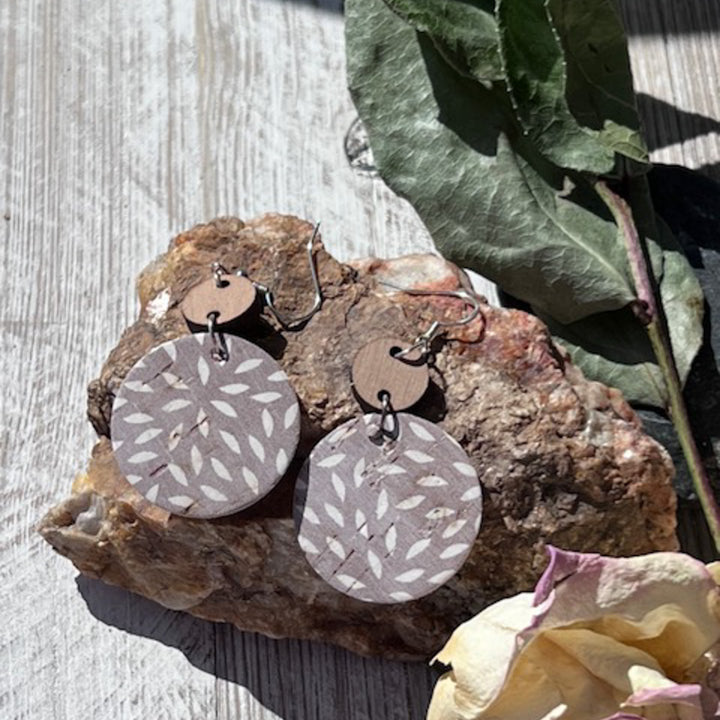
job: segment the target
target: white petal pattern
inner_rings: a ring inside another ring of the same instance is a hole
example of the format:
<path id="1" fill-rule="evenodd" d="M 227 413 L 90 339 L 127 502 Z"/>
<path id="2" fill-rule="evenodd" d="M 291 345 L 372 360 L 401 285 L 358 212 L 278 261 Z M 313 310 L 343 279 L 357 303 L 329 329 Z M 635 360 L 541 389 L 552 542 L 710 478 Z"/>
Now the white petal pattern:
<path id="1" fill-rule="evenodd" d="M 216 502 L 224 502 L 228 500 L 227 496 L 220 491 L 216 488 L 212 486 L 202 484 L 200 488 L 204 495 L 209 499 Z"/>
<path id="2" fill-rule="evenodd" d="M 396 548 L 397 538 L 397 530 L 393 524 L 388 530 L 385 535 L 384 542 L 388 553 L 392 554 Z"/>
<path id="3" fill-rule="evenodd" d="M 282 397 L 281 393 L 275 392 L 263 392 L 251 396 L 252 399 L 258 402 L 265 404 L 271 403 Z"/>
<path id="4" fill-rule="evenodd" d="M 183 495 L 176 496 L 168 497 L 168 502 L 173 505 L 184 510 L 186 510 L 196 502 L 191 498 L 187 496 Z"/>
<path id="5" fill-rule="evenodd" d="M 262 412 L 261 416 L 263 428 L 266 436 L 269 440 L 272 436 L 274 428 L 274 421 L 271 413 L 265 408 Z"/>
<path id="6" fill-rule="evenodd" d="M 289 429 L 293 424 L 297 418 L 299 410 L 299 407 L 297 403 L 293 403 L 286 411 L 284 417 L 284 429 Z"/>
<path id="7" fill-rule="evenodd" d="M 144 431 L 135 439 L 134 444 L 137 445 L 141 445 L 146 443 L 156 437 L 162 433 L 162 429 L 158 428 L 151 428 Z"/>
<path id="8" fill-rule="evenodd" d="M 234 383 L 226 385 L 219 388 L 220 391 L 226 394 L 234 396 L 245 392 L 249 389 L 248 385 L 241 383 Z"/>
<path id="9" fill-rule="evenodd" d="M 447 507 L 436 507 L 429 511 L 425 516 L 428 520 L 434 520 L 441 519 L 455 515 L 456 511 L 451 508 Z"/>
<path id="10" fill-rule="evenodd" d="M 470 545 L 467 543 L 458 543 L 451 545 L 447 548 L 439 555 L 440 559 L 447 559 L 452 558 L 468 550 Z"/>
<path id="11" fill-rule="evenodd" d="M 479 485 L 475 486 L 475 487 L 471 488 L 464 493 L 463 494 L 460 499 L 463 501 L 468 502 L 476 499 L 481 496 L 481 489 Z"/>
<path id="12" fill-rule="evenodd" d="M 149 451 L 141 451 L 129 457 L 126 461 L 130 464 L 140 464 L 154 459 L 158 457 L 157 453 Z"/>
<path id="13" fill-rule="evenodd" d="M 336 539 L 327 535 L 326 540 L 327 546 L 336 556 L 342 560 L 344 560 L 347 555 L 345 550 L 341 543 Z"/>
<path id="14" fill-rule="evenodd" d="M 405 456 L 417 463 L 426 464 L 434 462 L 434 458 L 427 454 L 421 451 L 411 449 L 404 452 Z"/>
<path id="15" fill-rule="evenodd" d="M 400 466 L 396 464 L 386 464 L 378 468 L 378 472 L 384 475 L 392 475 L 407 474 L 406 470 Z"/>
<path id="16" fill-rule="evenodd" d="M 259 494 L 259 484 L 257 476 L 247 467 L 243 467 L 242 473 L 245 481 L 248 486 L 253 492 L 255 495 Z"/>
<path id="17" fill-rule="evenodd" d="M 477 474 L 473 466 L 467 463 L 456 462 L 452 465 L 457 471 L 464 475 L 468 477 L 476 477 Z"/>
<path id="18" fill-rule="evenodd" d="M 223 430 L 219 430 L 219 433 L 223 441 L 230 450 L 238 455 L 242 454 L 240 446 L 238 441 L 236 437 L 230 433 Z"/>
<path id="19" fill-rule="evenodd" d="M 451 570 L 447 570 L 440 572 L 429 578 L 429 583 L 437 585 L 441 585 L 448 581 L 455 574 L 455 570 L 453 569 Z"/>
<path id="20" fill-rule="evenodd" d="M 185 472 L 179 465 L 172 463 L 168 463 L 167 468 L 168 472 L 172 475 L 173 479 L 182 485 L 188 487 L 188 480 Z"/>
<path id="21" fill-rule="evenodd" d="M 394 578 L 396 582 L 405 583 L 410 583 L 415 581 L 424 575 L 425 570 L 421 568 L 415 568 L 402 573 Z"/>
<path id="22" fill-rule="evenodd" d="M 318 548 L 308 539 L 302 535 L 298 535 L 297 539 L 298 543 L 301 548 L 305 553 L 314 554 L 319 554 Z"/>
<path id="23" fill-rule="evenodd" d="M 220 412 L 228 417 L 237 418 L 237 413 L 233 407 L 228 403 L 224 401 L 215 400 L 211 400 L 211 404 Z"/>
<path id="24" fill-rule="evenodd" d="M 417 485 L 424 487 L 439 487 L 448 485 L 447 481 L 441 477 L 437 475 L 430 475 L 421 478 L 417 481 Z"/>
<path id="25" fill-rule="evenodd" d="M 144 382 L 137 380 L 139 381 L 128 381 L 124 383 L 124 387 L 128 390 L 134 392 L 145 393 L 149 393 L 153 392 L 152 388 Z"/>
<path id="26" fill-rule="evenodd" d="M 344 527 L 344 519 L 342 513 L 334 506 L 329 503 L 324 503 L 324 507 L 325 511 L 330 518 L 340 527 Z"/>
<path id="27" fill-rule="evenodd" d="M 345 459 L 346 455 L 342 453 L 338 453 L 327 457 L 317 463 L 317 466 L 323 468 L 329 468 L 334 467 L 341 463 Z"/>
<path id="28" fill-rule="evenodd" d="M 444 539 L 448 539 L 452 537 L 458 533 L 467 523 L 467 519 L 458 519 L 451 522 L 443 532 L 441 537 Z"/>
<path id="29" fill-rule="evenodd" d="M 172 452 L 177 446 L 182 439 L 183 423 L 179 423 L 170 433 L 168 437 L 167 447 L 169 452 Z"/>
<path id="30" fill-rule="evenodd" d="M 395 505 L 396 509 L 403 510 L 407 510 L 412 509 L 420 505 L 427 497 L 423 495 L 416 495 L 408 498 L 400 502 Z"/>
<path id="31" fill-rule="evenodd" d="M 286 471 L 289 465 L 289 460 L 287 454 L 285 450 L 281 448 L 278 452 L 276 458 L 276 470 L 279 475 L 283 475 Z"/>
<path id="32" fill-rule="evenodd" d="M 172 413 L 184 408 L 190 405 L 191 401 L 187 399 L 183 398 L 178 398 L 168 402 L 161 408 L 164 412 L 168 413 Z"/>
<path id="33" fill-rule="evenodd" d="M 307 505 L 304 510 L 304 516 L 303 514 L 304 519 L 314 525 L 320 525 L 320 520 L 314 510 Z"/>
<path id="34" fill-rule="evenodd" d="M 405 559 L 409 560 L 415 557 L 427 549 L 431 542 L 431 538 L 424 538 L 419 540 L 411 545 L 406 554 Z"/>
<path id="35" fill-rule="evenodd" d="M 226 481 L 232 481 L 232 478 L 226 466 L 218 459 L 214 457 L 211 457 L 210 460 L 211 465 L 216 475 L 222 479 Z"/>
<path id="36" fill-rule="evenodd" d="M 207 385 L 210 373 L 210 369 L 207 362 L 203 356 L 198 357 L 197 369 L 198 375 L 203 386 Z"/>
<path id="37" fill-rule="evenodd" d="M 196 476 L 199 475 L 203 465 L 203 457 L 197 446 L 193 445 L 190 454 L 191 461 L 193 470 Z"/>
<path id="38" fill-rule="evenodd" d="M 143 413 L 133 413 L 123 418 L 124 422 L 131 424 L 144 424 L 149 422 L 153 420 L 153 417 L 147 414 Z"/>
<path id="39" fill-rule="evenodd" d="M 377 579 L 381 579 L 383 570 L 381 562 L 379 558 L 372 550 L 368 550 L 367 555 L 367 560 L 371 570 Z"/>
<path id="40" fill-rule="evenodd" d="M 241 374 L 253 370 L 263 363 L 262 359 L 256 358 L 252 358 L 244 361 L 239 364 L 235 370 L 235 374 Z"/>
<path id="41" fill-rule="evenodd" d="M 364 458 L 360 458 L 355 465 L 353 471 L 353 477 L 354 483 L 356 488 L 359 488 L 362 484 L 364 480 L 364 475 L 366 463 Z"/>
<path id="42" fill-rule="evenodd" d="M 347 588 L 362 589 L 367 586 L 356 578 L 355 578 L 346 574 L 339 574 L 335 576 L 339 582 Z"/>
<path id="43" fill-rule="evenodd" d="M 346 494 L 346 490 L 345 485 L 341 479 L 336 473 L 332 473 L 331 480 L 333 487 L 341 502 L 345 501 Z"/>
<path id="44" fill-rule="evenodd" d="M 389 506 L 388 496 L 387 491 L 383 488 L 380 492 L 377 502 L 376 509 L 376 516 L 377 520 L 381 520 L 387 511 Z"/>
<path id="45" fill-rule="evenodd" d="M 256 438 L 252 435 L 248 435 L 248 440 L 250 447 L 254 453 L 261 462 L 264 462 L 266 456 L 265 449 L 262 443 Z"/>
<path id="46" fill-rule="evenodd" d="M 431 442 L 434 441 L 434 437 L 429 431 L 419 424 L 415 422 L 411 421 L 408 424 L 415 436 L 422 440 Z"/>

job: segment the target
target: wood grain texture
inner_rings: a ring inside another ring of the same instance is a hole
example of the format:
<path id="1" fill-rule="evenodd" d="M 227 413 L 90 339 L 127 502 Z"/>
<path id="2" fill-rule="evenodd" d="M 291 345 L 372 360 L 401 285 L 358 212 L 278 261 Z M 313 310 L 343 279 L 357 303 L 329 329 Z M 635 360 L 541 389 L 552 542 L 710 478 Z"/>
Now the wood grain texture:
<path id="1" fill-rule="evenodd" d="M 199 0 L 4 0 L 0 4 L 0 281 L 2 289 L 2 455 L 0 597 L 5 621 L 0 648 L 0 715 L 13 720 L 65 720 L 79 716 L 102 720 L 272 718 L 422 719 L 434 676 L 426 667 L 360 659 L 334 648 L 254 637 L 163 609 L 137 597 L 82 579 L 32 531 L 39 516 L 68 491 L 68 480 L 81 468 L 93 438 L 84 417 L 85 386 L 134 314 L 133 281 L 139 269 L 161 251 L 172 234 L 221 213 L 248 217 L 273 209 L 321 220 L 326 244 L 341 259 L 370 254 L 385 256 L 430 249 L 431 243 L 409 206 L 391 195 L 379 181 L 353 174 L 345 160 L 342 139 L 355 114 L 345 88 L 342 22 L 338 1 L 236 0 L 218 3 Z M 634 71 L 656 159 L 699 167 L 717 178 L 719 161 L 720 11 L 715 0 L 625 0 Z"/>

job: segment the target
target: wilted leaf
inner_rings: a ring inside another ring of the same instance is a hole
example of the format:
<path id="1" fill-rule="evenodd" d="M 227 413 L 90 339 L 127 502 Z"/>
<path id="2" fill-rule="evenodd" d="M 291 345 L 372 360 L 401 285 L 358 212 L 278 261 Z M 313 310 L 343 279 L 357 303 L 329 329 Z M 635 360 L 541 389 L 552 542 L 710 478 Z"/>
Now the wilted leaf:
<path id="1" fill-rule="evenodd" d="M 635 108 L 632 80 L 622 24 L 612 0 L 552 0 L 528 2 L 513 0 L 498 0 L 497 7 L 501 53 L 509 91 L 519 120 L 531 140 L 546 157 L 558 166 L 601 174 L 610 172 L 614 168 L 616 152 L 641 161 L 647 161 L 647 151 L 639 132 L 639 122 Z"/>
<path id="2" fill-rule="evenodd" d="M 462 74 L 483 81 L 498 80 L 504 78 L 498 50 L 497 24 L 494 15 L 494 0 L 384 0 L 388 6 L 417 30 L 428 34 L 436 47 L 450 65 Z"/>
<path id="3" fill-rule="evenodd" d="M 416 32 L 379 0 L 346 0 L 349 83 L 357 108 L 367 128 L 379 172 L 394 191 L 410 200 L 431 233 L 440 252 L 458 264 L 476 270 L 498 283 L 502 288 L 565 323 L 591 314 L 623 307 L 635 297 L 628 274 L 624 247 L 618 242 L 617 229 L 585 180 L 567 174 L 545 160 L 519 130 L 503 87 L 488 88 L 457 74 L 425 36 Z"/>
<path id="4" fill-rule="evenodd" d="M 564 326 L 546 315 L 540 314 L 553 334 L 569 351 L 573 360 L 589 377 L 621 390 L 628 401 L 662 408 L 667 406 L 667 390 L 645 330 L 628 307 L 620 310 L 593 315 Z M 652 254 L 656 257 L 655 267 L 659 267 L 661 300 L 667 317 L 673 352 L 682 383 L 687 379 L 692 362 L 703 343 L 703 294 L 699 283 L 687 259 L 676 243 L 669 228 L 659 223 L 660 236 L 658 243 L 650 241 Z"/>

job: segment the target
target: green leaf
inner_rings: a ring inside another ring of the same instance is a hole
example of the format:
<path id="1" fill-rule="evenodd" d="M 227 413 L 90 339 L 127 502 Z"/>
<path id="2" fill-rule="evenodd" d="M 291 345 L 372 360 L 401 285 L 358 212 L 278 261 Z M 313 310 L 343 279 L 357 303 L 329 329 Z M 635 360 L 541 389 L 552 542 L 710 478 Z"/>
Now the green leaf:
<path id="1" fill-rule="evenodd" d="M 588 377 L 620 389 L 627 400 L 633 403 L 663 408 L 667 406 L 667 390 L 645 329 L 628 307 L 620 310 L 593 315 L 571 324 L 563 325 L 541 313 L 555 339 L 568 349 L 574 363 L 580 367 Z M 661 269 L 660 294 L 667 319 L 673 352 L 681 382 L 686 381 L 692 363 L 703 342 L 703 294 L 699 283 L 686 257 L 677 244 L 671 232 L 664 224 L 660 223 L 658 242 L 649 240 L 650 251 L 654 258 L 653 265 Z"/>
<path id="2" fill-rule="evenodd" d="M 647 151 L 640 135 L 629 63 L 622 24 L 612 0 L 529 0 L 498 0 L 497 6 L 500 46 L 508 87 L 518 119 L 531 140 L 550 161 L 561 167 L 600 174 L 608 173 L 615 167 L 615 152 L 640 161 L 647 161 Z"/>
<path id="3" fill-rule="evenodd" d="M 498 48 L 497 25 L 494 14 L 494 0 L 385 0 L 386 4 L 397 14 L 416 29 L 429 35 L 437 49 L 449 64 L 462 74 L 482 82 L 504 79 Z"/>
<path id="4" fill-rule="evenodd" d="M 390 187 L 411 202 L 431 233 L 440 253 L 460 265 L 474 269 L 498 283 L 503 289 L 567 324 L 590 314 L 624 307 L 635 298 L 623 244 L 618 240 L 617 229 L 589 184 L 580 176 L 564 172 L 544 159 L 517 125 L 508 97 L 500 83 L 487 88 L 454 72 L 425 34 L 417 33 L 379 0 L 346 0 L 349 85 L 359 114 L 367 128 L 378 170 Z"/>

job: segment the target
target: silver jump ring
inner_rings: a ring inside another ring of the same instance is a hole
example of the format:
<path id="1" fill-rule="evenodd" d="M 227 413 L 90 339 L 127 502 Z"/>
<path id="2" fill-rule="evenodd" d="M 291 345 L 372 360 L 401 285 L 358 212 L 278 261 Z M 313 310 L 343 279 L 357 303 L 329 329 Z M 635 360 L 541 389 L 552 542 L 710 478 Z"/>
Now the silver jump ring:
<path id="1" fill-rule="evenodd" d="M 399 428 L 396 413 L 392 406 L 390 393 L 386 391 L 380 391 L 382 406 L 379 426 L 376 432 L 371 436 L 371 440 L 378 442 L 386 440 L 396 440 L 399 433 Z M 391 421 L 391 425 L 386 427 L 389 418 Z"/>
<path id="2" fill-rule="evenodd" d="M 216 325 L 219 314 L 216 310 L 207 314 L 208 324 L 208 331 L 211 337 L 212 347 L 210 353 L 211 358 L 217 362 L 224 362 L 228 360 L 229 354 L 225 338 L 223 333 L 218 333 L 216 329 Z"/>

